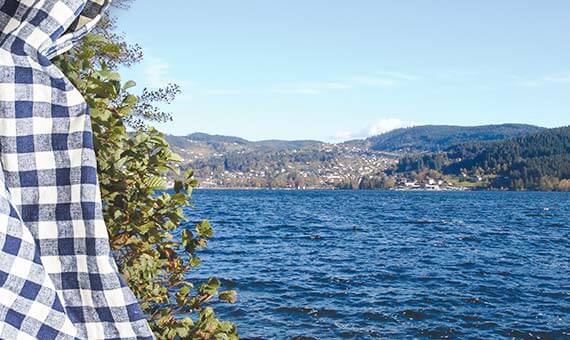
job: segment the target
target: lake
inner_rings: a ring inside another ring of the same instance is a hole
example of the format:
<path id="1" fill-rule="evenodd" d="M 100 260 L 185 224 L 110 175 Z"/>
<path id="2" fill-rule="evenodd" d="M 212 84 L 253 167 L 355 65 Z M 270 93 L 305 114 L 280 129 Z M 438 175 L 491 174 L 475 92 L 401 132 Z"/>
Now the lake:
<path id="1" fill-rule="evenodd" d="M 238 303 L 234 305 L 218 304 L 214 306 L 220 318 L 236 322 L 241 338 L 317 338 L 524 338 L 531 339 L 570 338 L 570 193 L 490 192 L 393 192 L 371 191 L 282 191 L 198 190 L 194 195 L 195 208 L 188 211 L 193 220 L 209 218 L 217 234 L 202 254 L 203 266 L 192 277 L 201 279 L 211 275 L 220 278 L 226 288 L 238 290 Z"/>

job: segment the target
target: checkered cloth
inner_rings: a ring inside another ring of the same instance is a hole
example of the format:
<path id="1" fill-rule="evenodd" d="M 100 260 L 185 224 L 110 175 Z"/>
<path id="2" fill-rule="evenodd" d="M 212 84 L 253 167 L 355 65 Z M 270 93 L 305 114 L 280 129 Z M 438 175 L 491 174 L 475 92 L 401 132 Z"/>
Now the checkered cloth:
<path id="1" fill-rule="evenodd" d="M 0 168 L 0 308 L 0 339 L 152 339 L 152 334 L 134 296 L 125 284 L 112 257 L 106 227 L 103 220 L 88 107 L 81 95 L 49 59 L 67 50 L 95 25 L 108 0 L 0 0 Z"/>

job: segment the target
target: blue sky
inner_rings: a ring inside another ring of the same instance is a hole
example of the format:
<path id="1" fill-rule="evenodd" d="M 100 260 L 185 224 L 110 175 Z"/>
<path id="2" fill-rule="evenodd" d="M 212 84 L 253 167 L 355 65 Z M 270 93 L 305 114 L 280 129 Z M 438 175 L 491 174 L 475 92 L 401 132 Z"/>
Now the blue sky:
<path id="1" fill-rule="evenodd" d="M 254 140 L 267 139 L 317 139 L 331 141 L 363 137 L 397 127 L 422 124 L 446 124 L 469 125 L 511 122 L 528 123 L 549 127 L 570 125 L 570 0 L 500 0 L 459 1 L 455 0 L 351 0 L 171 0 L 167 1 L 137 0 L 129 12 L 118 12 L 121 29 L 131 42 L 137 42 L 143 47 L 146 57 L 143 63 L 125 72 L 125 76 L 142 86 L 155 87 L 176 81 L 185 91 L 167 110 L 173 112 L 174 122 L 158 126 L 163 132 L 181 135 L 196 131 L 239 136 Z"/>

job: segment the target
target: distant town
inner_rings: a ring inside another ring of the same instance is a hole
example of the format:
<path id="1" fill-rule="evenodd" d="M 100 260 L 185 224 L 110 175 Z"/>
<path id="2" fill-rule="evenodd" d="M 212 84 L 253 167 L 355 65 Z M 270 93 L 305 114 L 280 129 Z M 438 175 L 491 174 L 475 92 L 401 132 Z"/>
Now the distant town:
<path id="1" fill-rule="evenodd" d="M 456 191 L 484 189 L 507 190 L 566 190 L 570 184 L 563 173 L 551 172 L 549 168 L 566 170 L 564 163 L 567 157 L 563 145 L 568 129 L 546 129 L 534 126 L 515 124 L 469 127 L 445 126 L 421 126 L 396 130 L 362 140 L 356 140 L 333 144 L 310 140 L 292 141 L 271 140 L 255 142 L 236 137 L 196 133 L 185 136 L 167 136 L 168 141 L 184 160 L 184 168 L 193 169 L 201 188 L 236 188 L 253 189 L 257 188 L 306 190 L 315 189 L 373 189 L 396 190 Z M 532 158 L 541 150 L 533 150 L 539 145 L 555 138 L 561 142 L 560 152 L 553 148 L 554 153 L 539 161 L 529 157 L 528 163 L 520 163 L 525 159 L 524 148 L 529 149 L 529 154 Z M 545 161 L 556 164 L 555 168 L 540 166 Z M 519 159 L 518 163 L 512 163 L 512 159 Z"/>
<path id="2" fill-rule="evenodd" d="M 339 189 L 365 177 L 373 177 L 382 173 L 397 162 L 397 156 L 381 152 L 366 151 L 354 146 L 327 144 L 310 144 L 301 148 L 252 150 L 244 148 L 233 152 L 215 152 L 207 153 L 204 148 L 194 149 L 182 149 L 176 150 L 188 160 L 188 166 L 194 169 L 202 188 L 274 188 L 297 189 Z M 240 148 L 239 144 L 234 142 L 230 145 L 225 145 L 226 148 Z"/>

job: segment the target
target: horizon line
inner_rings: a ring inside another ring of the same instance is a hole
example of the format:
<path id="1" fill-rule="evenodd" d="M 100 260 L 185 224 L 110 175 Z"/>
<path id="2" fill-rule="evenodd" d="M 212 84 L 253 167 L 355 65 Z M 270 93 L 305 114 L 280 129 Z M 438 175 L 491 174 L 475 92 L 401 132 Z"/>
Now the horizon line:
<path id="1" fill-rule="evenodd" d="M 510 125 L 529 126 L 545 129 L 553 129 L 566 127 L 570 125 L 563 125 L 551 127 L 547 127 L 539 125 L 527 123 L 492 123 L 490 124 L 469 125 L 449 124 L 420 124 L 412 126 L 396 128 L 380 133 L 368 136 L 364 136 L 352 138 L 349 138 L 335 142 L 309 138 L 293 139 L 268 138 L 256 139 L 251 139 L 232 134 L 212 133 L 200 131 L 195 131 L 182 135 L 163 132 L 166 136 L 179 137 L 187 137 L 192 135 L 201 134 L 213 137 L 228 137 L 241 139 L 248 142 L 267 142 L 271 141 L 288 142 L 318 142 L 328 144 L 339 144 L 354 141 L 363 141 L 369 138 L 386 134 L 395 131 L 415 128 L 432 126 L 443 127 L 450 127 L 473 128 L 480 127 L 503 126 Z M 330 137 L 334 140 L 334 135 Z"/>

